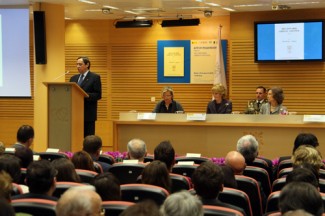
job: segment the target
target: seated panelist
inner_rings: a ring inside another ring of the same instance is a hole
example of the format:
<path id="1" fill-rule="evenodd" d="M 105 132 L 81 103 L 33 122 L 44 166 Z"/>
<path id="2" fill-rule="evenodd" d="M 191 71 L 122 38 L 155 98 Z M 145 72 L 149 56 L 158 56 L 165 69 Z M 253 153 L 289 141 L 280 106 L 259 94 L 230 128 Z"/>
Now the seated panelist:
<path id="1" fill-rule="evenodd" d="M 159 102 L 157 104 L 154 110 L 153 109 L 153 113 L 177 113 L 175 112 L 180 111 L 184 112 L 182 105 L 173 99 L 174 93 L 172 87 L 167 86 L 162 89 L 162 100 Z"/>
<path id="2" fill-rule="evenodd" d="M 288 114 L 287 108 L 282 104 L 284 99 L 284 94 L 282 88 L 278 87 L 272 87 L 272 88 L 268 90 L 267 98 L 269 102 L 262 105 L 260 110 L 260 114 L 268 115 L 272 115 L 274 114 L 278 115 L 280 114 L 284 115 Z"/>
<path id="3" fill-rule="evenodd" d="M 211 90 L 214 98 L 214 100 L 213 100 L 208 103 L 206 113 L 209 114 L 231 114 L 232 112 L 232 102 L 228 100 L 225 99 L 226 94 L 226 90 L 224 86 L 220 83 L 213 86 Z"/>
<path id="4" fill-rule="evenodd" d="M 246 114 L 256 114 L 260 113 L 260 109 L 262 106 L 264 104 L 268 102 L 267 99 L 267 93 L 266 88 L 262 86 L 258 86 L 256 89 L 255 94 L 256 92 L 256 98 L 252 100 L 249 101 L 246 110 L 243 112 Z"/>

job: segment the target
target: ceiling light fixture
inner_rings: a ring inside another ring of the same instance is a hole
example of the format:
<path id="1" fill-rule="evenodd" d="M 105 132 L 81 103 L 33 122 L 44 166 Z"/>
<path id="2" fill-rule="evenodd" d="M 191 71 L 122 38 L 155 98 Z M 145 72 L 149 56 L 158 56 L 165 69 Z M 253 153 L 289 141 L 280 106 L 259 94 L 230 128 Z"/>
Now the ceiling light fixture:
<path id="1" fill-rule="evenodd" d="M 188 26 L 196 26 L 200 24 L 200 19 L 178 19 L 176 20 L 163 20 L 161 24 L 162 27 L 171 27 Z"/>
<path id="2" fill-rule="evenodd" d="M 115 27 L 118 28 L 136 28 L 151 27 L 153 25 L 153 21 L 151 20 L 134 20 L 130 21 L 118 21 L 115 23 Z"/>

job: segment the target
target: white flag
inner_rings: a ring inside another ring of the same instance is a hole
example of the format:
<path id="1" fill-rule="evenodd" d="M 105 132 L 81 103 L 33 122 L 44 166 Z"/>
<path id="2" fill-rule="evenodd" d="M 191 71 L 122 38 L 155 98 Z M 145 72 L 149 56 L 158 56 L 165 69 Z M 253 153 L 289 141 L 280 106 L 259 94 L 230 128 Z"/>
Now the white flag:
<path id="1" fill-rule="evenodd" d="M 222 49 L 221 38 L 221 25 L 219 28 L 219 35 L 217 48 L 216 63 L 215 74 L 214 83 L 213 83 L 214 85 L 220 83 L 227 89 L 226 77 L 225 72 L 224 62 Z"/>

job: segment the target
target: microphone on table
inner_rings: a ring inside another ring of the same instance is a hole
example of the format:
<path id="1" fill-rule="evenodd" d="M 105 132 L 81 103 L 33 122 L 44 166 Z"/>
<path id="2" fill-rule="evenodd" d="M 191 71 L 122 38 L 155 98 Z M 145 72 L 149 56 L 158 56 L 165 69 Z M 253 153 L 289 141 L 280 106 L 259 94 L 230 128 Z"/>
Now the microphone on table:
<path id="1" fill-rule="evenodd" d="M 55 81 L 65 75 L 69 73 L 71 71 L 66 71 L 66 72 L 60 75 L 51 81 Z"/>

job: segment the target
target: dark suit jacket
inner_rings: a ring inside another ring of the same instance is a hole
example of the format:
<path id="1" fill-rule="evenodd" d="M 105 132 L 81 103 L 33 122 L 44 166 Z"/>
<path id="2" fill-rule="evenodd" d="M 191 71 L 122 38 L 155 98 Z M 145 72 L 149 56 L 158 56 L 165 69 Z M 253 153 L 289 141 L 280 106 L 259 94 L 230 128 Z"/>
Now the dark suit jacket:
<path id="1" fill-rule="evenodd" d="M 217 111 L 216 107 L 216 103 L 215 100 L 210 101 L 207 106 L 207 109 L 206 113 L 209 114 L 231 114 L 232 112 L 232 102 L 225 99 L 223 99 Z"/>
<path id="2" fill-rule="evenodd" d="M 95 73 L 89 71 L 85 78 L 84 79 L 80 87 L 89 95 L 89 97 L 84 99 L 84 121 L 96 121 L 97 119 L 97 101 L 101 99 L 101 79 L 99 75 Z M 78 75 L 75 75 L 70 78 L 70 82 L 76 82 L 77 84 L 80 74 L 76 74 Z"/>

